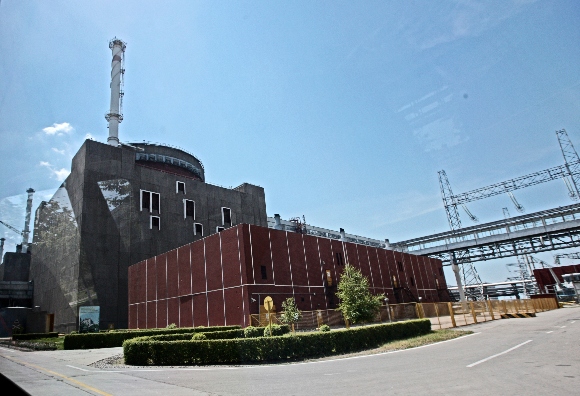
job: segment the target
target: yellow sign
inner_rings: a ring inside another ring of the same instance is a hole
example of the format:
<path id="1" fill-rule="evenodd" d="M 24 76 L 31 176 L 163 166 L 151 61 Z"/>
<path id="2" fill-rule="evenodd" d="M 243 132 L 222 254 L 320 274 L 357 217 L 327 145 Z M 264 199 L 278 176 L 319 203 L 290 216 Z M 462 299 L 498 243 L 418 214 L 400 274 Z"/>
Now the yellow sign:
<path id="1" fill-rule="evenodd" d="M 271 297 L 270 296 L 266 296 L 264 300 L 264 307 L 269 313 L 273 308 L 273 301 Z"/>

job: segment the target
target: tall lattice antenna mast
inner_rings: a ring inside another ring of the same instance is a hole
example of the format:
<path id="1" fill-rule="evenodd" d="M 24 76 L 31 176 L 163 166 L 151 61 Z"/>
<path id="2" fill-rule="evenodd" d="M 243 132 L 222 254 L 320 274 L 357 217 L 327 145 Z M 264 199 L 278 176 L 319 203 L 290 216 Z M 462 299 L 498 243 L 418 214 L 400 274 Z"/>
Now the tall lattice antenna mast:
<path id="1" fill-rule="evenodd" d="M 122 100 L 124 93 L 122 89 L 123 83 L 123 76 L 125 71 L 123 66 L 124 54 L 127 45 L 121 40 L 116 38 L 116 37 L 109 42 L 109 47 L 112 51 L 111 78 L 111 88 L 110 111 L 104 116 L 108 122 L 109 135 L 107 140 L 108 144 L 116 147 L 119 145 L 118 132 L 118 125 L 123 121 L 122 106 Z"/>
<path id="2" fill-rule="evenodd" d="M 580 184 L 580 159 L 565 129 L 563 129 L 555 132 L 557 136 L 565 162 L 565 166 L 572 181 L 572 186 L 573 190 L 569 191 L 572 198 L 580 196 L 579 188 Z"/>

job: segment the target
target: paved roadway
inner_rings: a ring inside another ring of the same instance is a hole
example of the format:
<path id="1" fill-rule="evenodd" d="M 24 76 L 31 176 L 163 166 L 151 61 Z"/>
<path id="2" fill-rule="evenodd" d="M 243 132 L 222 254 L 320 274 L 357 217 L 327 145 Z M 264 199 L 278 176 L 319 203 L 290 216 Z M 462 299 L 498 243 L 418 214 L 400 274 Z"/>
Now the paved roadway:
<path id="1" fill-rule="evenodd" d="M 472 335 L 424 347 L 384 354 L 301 363 L 236 367 L 204 367 L 178 368 L 160 367 L 98 370 L 87 365 L 103 358 L 120 353 L 121 348 L 100 350 L 44 352 L 21 352 L 0 347 L 0 371 L 33 395 L 176 395 L 316 395 L 320 394 L 343 395 L 361 394 L 426 395 L 520 395 L 526 393 L 536 395 L 580 395 L 580 308 L 567 308 L 538 314 L 536 318 L 499 320 L 463 327 L 477 332 Z"/>

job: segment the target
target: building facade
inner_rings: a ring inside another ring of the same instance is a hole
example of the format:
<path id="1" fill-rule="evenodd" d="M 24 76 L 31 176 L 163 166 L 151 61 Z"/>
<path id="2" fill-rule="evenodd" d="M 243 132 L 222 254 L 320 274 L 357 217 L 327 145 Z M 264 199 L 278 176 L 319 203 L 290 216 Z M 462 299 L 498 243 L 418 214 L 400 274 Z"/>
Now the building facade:
<path id="1" fill-rule="evenodd" d="M 101 327 L 127 328 L 128 272 L 129 266 L 241 223 L 267 226 L 264 189 L 247 183 L 234 188 L 227 188 L 205 183 L 205 169 L 196 157 L 180 149 L 156 144 L 138 143 L 116 147 L 87 139 L 72 160 L 71 173 L 49 202 L 41 203 L 36 213 L 30 277 L 35 283 L 34 304 L 55 315 L 55 329 L 59 331 L 76 330 L 78 323 L 78 307 L 85 305 L 101 306 Z"/>
<path id="2" fill-rule="evenodd" d="M 424 302 L 449 301 L 441 260 L 322 237 L 246 224 L 241 224 L 143 261 L 129 267 L 129 328 L 158 328 L 173 323 L 179 326 L 249 325 L 249 314 L 258 314 L 266 296 L 272 296 L 275 307 L 281 307 L 282 300 L 293 296 L 300 310 L 333 309 L 337 307 L 336 287 L 345 264 L 356 266 L 368 278 L 373 294 L 384 293 L 392 304 L 422 300 Z"/>

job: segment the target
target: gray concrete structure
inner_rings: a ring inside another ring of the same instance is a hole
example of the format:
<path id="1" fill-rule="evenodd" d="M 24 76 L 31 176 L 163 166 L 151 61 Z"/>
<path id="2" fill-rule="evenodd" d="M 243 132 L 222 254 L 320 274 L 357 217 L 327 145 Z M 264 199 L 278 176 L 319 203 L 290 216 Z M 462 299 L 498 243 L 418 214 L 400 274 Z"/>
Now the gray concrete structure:
<path id="1" fill-rule="evenodd" d="M 36 214 L 30 278 L 35 282 L 34 304 L 55 315 L 55 331 L 71 331 L 77 328 L 78 307 L 85 305 L 97 305 L 101 307 L 101 327 L 127 328 L 128 304 L 127 269 L 130 265 L 165 252 L 237 224 L 244 223 L 267 226 L 264 188 L 245 183 L 235 188 L 226 188 L 205 183 L 205 169 L 196 157 L 180 149 L 156 144 L 136 143 L 115 147 L 87 139 L 73 159 L 71 173 L 49 202 L 41 202 Z"/>

